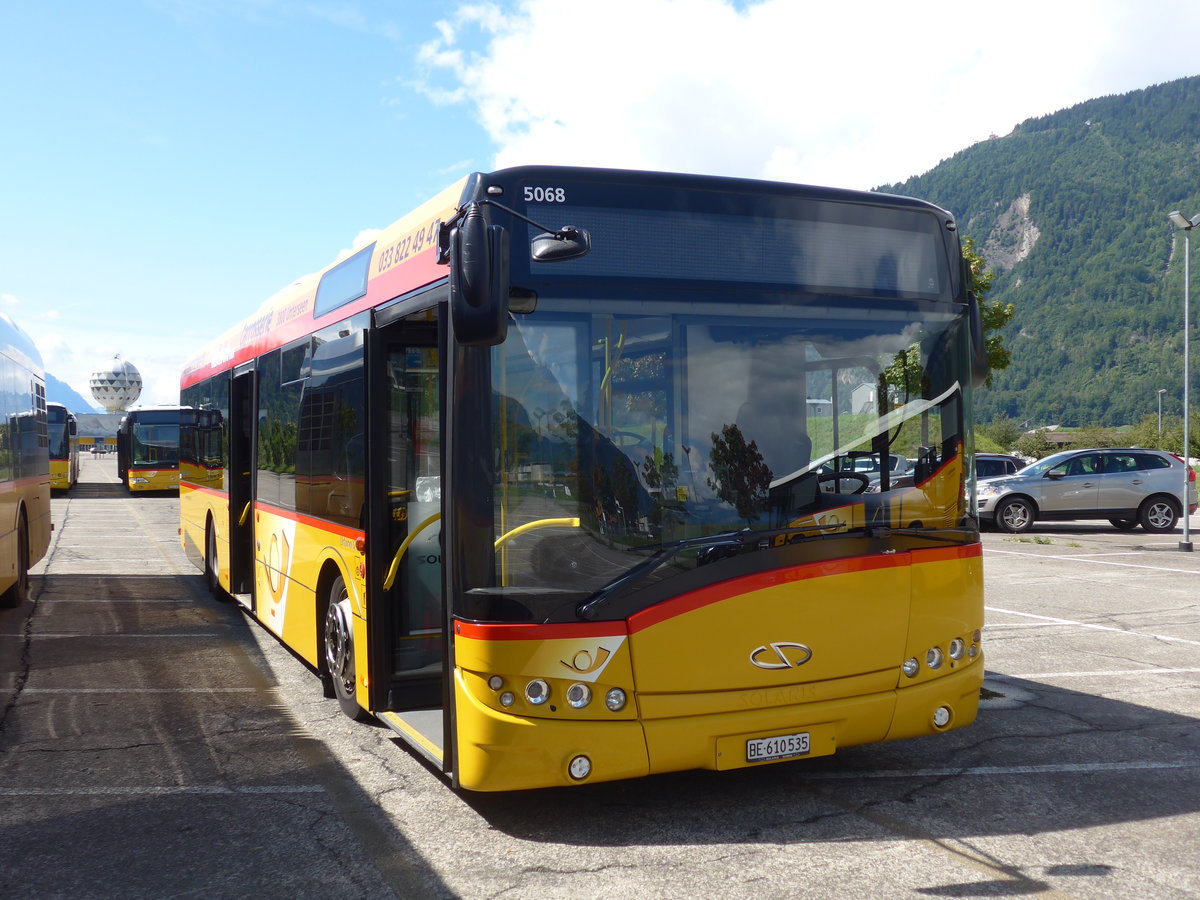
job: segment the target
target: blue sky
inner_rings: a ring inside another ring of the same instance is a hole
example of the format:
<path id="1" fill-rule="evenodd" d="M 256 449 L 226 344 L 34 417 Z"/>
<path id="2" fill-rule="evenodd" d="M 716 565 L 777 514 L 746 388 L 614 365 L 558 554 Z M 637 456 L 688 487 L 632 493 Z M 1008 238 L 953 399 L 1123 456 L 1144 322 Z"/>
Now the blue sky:
<path id="1" fill-rule="evenodd" d="M 325 266 L 367 230 L 382 228 L 463 174 L 526 162 L 667 169 L 868 188 L 918 175 L 972 143 L 1077 102 L 1200 73 L 1194 54 L 1200 5 L 1175 0 L 1076 2 L 809 3 L 804 0 L 526 0 L 497 3 L 301 0 L 0 0 L 0 305 L 35 339 L 50 371 L 86 397 L 88 375 L 118 352 L 138 367 L 146 382 L 142 403 L 173 402 L 183 360 L 298 276 Z"/>

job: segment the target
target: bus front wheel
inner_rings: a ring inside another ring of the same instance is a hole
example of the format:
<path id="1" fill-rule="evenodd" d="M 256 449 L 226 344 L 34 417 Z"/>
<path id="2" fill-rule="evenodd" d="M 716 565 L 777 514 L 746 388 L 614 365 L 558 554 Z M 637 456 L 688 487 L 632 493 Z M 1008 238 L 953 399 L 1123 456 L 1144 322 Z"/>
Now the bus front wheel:
<path id="1" fill-rule="evenodd" d="M 359 705 L 355 697 L 356 675 L 351 606 L 343 577 L 339 575 L 331 584 L 324 626 L 324 659 L 333 691 L 343 713 L 357 721 L 365 720 L 369 716 Z"/>
<path id="2" fill-rule="evenodd" d="M 228 595 L 222 591 L 219 580 L 219 564 L 217 554 L 217 543 L 215 527 L 210 521 L 206 529 L 206 533 L 204 561 L 204 578 L 206 587 L 210 594 L 219 599 L 228 599 Z"/>

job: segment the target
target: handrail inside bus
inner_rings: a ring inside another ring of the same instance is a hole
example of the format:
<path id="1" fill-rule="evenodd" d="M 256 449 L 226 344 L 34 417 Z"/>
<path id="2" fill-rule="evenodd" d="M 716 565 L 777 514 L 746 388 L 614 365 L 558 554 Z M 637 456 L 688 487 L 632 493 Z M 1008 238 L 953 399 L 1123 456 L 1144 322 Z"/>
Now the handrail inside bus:
<path id="1" fill-rule="evenodd" d="M 239 527 L 245 525 L 251 508 L 252 503 L 252 502 L 247 502 L 239 518 L 238 523 Z"/>
<path id="2" fill-rule="evenodd" d="M 546 527 L 580 527 L 580 519 L 576 517 L 567 517 L 565 518 L 550 518 L 533 521 L 517 527 L 503 535 L 494 542 L 494 548 L 498 549 L 501 545 L 514 538 L 529 531 Z"/>
<path id="3" fill-rule="evenodd" d="M 441 512 L 432 515 L 420 523 L 415 530 L 411 531 L 397 550 L 395 554 L 383 583 L 383 588 L 386 592 L 392 588 L 402 559 L 408 548 L 419 533 L 434 522 L 441 519 Z"/>

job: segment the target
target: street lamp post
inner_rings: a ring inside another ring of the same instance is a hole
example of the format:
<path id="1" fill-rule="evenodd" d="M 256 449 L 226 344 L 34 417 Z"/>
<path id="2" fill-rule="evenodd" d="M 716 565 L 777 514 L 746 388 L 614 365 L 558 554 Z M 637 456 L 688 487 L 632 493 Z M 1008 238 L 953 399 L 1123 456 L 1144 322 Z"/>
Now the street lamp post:
<path id="1" fill-rule="evenodd" d="M 1167 389 L 1158 389 L 1157 393 L 1158 397 L 1158 435 L 1159 443 L 1158 448 L 1162 450 L 1162 397 L 1166 390 Z"/>
<path id="2" fill-rule="evenodd" d="M 1200 214 L 1188 220 L 1179 210 L 1170 212 L 1168 218 L 1172 224 L 1184 231 L 1185 241 L 1184 297 L 1183 394 L 1183 441 L 1184 477 L 1182 500 L 1183 538 L 1179 545 L 1180 550 L 1189 552 L 1194 549 L 1190 538 L 1188 505 L 1191 468 L 1190 461 L 1189 400 L 1189 338 L 1190 326 L 1189 303 L 1190 273 L 1190 232 L 1196 225 L 1200 225 Z"/>

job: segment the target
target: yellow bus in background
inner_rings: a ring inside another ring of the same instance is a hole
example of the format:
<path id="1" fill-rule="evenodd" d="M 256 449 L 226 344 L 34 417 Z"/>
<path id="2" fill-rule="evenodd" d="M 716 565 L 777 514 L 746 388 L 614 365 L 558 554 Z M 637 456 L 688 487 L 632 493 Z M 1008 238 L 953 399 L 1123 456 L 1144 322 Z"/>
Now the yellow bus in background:
<path id="1" fill-rule="evenodd" d="M 179 489 L 179 454 L 180 410 L 178 406 L 154 406 L 130 409 L 118 425 L 117 444 L 118 477 L 131 492 L 153 492 Z"/>
<path id="2" fill-rule="evenodd" d="M 0 607 L 11 608 L 20 605 L 28 595 L 29 569 L 44 557 L 49 545 L 51 530 L 50 484 L 47 421 L 44 374 L 40 355 L 32 341 L 7 315 L 0 313 L 0 480 Z"/>
<path id="3" fill-rule="evenodd" d="M 727 178 L 530 166 L 466 177 L 341 260 L 289 286 L 186 363 L 181 382 L 181 542 L 216 594 L 230 596 L 313 668 L 349 717 L 377 717 L 462 789 L 493 791 L 580 784 L 691 769 L 727 770 L 833 754 L 845 746 L 943 733 L 974 721 L 983 674 L 983 561 L 973 497 L 972 391 L 987 372 L 981 326 L 952 215 L 911 198 Z M 892 453 L 913 459 L 904 479 L 890 476 Z"/>
<path id="4" fill-rule="evenodd" d="M 53 491 L 67 491 L 77 483 L 79 475 L 79 442 L 76 417 L 62 404 L 47 401 L 47 420 L 49 447 L 50 484 Z"/>

